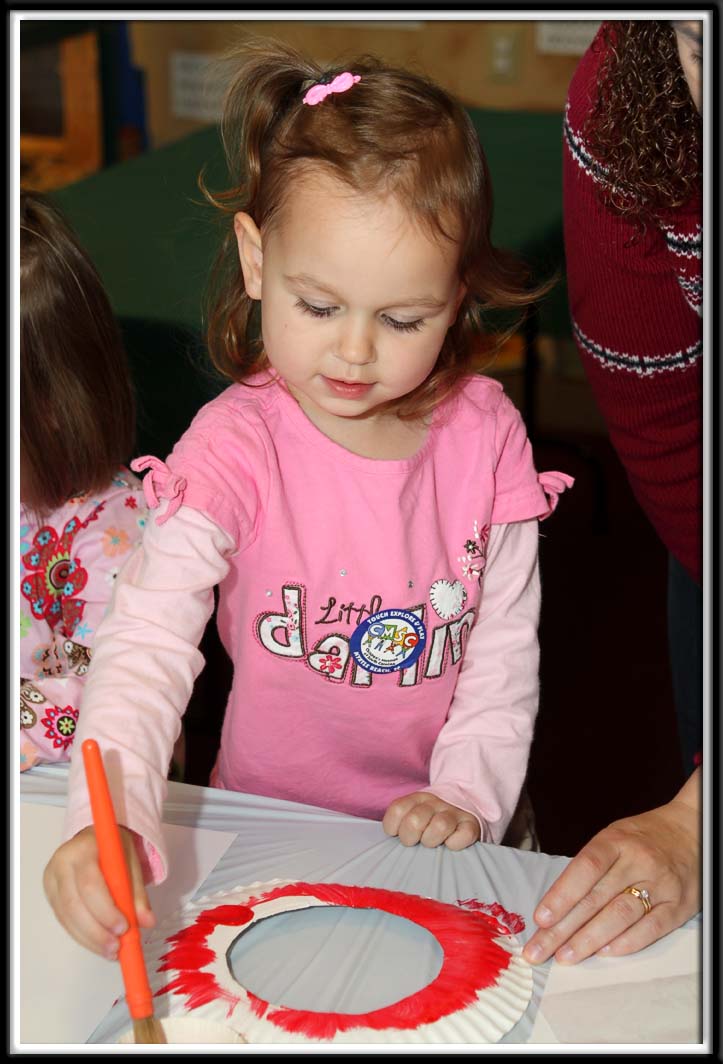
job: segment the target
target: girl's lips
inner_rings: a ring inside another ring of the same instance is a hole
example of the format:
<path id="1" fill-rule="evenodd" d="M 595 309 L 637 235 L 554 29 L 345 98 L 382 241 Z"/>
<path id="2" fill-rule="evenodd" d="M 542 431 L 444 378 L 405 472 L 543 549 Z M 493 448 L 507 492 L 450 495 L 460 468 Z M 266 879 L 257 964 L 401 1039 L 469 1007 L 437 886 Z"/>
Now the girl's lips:
<path id="1" fill-rule="evenodd" d="M 371 388 L 373 384 L 365 383 L 352 383 L 332 378 L 324 377 L 327 387 L 337 396 L 350 399 L 359 398 L 366 394 Z"/>

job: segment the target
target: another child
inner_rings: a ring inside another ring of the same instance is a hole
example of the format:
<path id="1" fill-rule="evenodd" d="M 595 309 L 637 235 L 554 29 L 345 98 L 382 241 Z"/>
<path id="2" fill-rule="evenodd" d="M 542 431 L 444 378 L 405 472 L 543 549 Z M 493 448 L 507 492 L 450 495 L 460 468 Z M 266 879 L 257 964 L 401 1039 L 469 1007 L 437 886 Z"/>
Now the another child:
<path id="1" fill-rule="evenodd" d="M 69 758 L 74 743 L 82 694 L 98 627 L 110 600 L 117 571 L 140 540 L 147 513 L 140 481 L 121 465 L 131 452 L 134 432 L 134 406 L 128 369 L 117 326 L 97 272 L 58 213 L 43 197 L 23 190 L 20 199 L 20 467 L 20 769 Z"/>
<path id="2" fill-rule="evenodd" d="M 538 526 L 570 479 L 560 474 L 537 475 L 521 418 L 497 382 L 473 374 L 473 334 L 483 309 L 527 304 L 517 267 L 490 244 L 491 194 L 486 163 L 471 121 L 447 93 L 420 77 L 364 57 L 345 70 L 325 71 L 285 46 L 251 45 L 227 98 L 222 134 L 240 181 L 222 200 L 234 221 L 236 269 L 210 315 L 209 344 L 216 363 L 236 383 L 202 409 L 165 463 L 149 456 L 138 460 L 150 506 L 158 509 L 120 583 L 96 651 L 81 731 L 116 753 L 113 783 L 148 876 L 162 880 L 167 868 L 160 820 L 168 758 L 202 660 L 196 648 L 213 607 L 213 586 L 220 583 L 219 630 L 235 668 L 212 785 L 301 802 L 378 819 L 404 843 L 460 849 L 478 840 L 500 841 L 524 779 L 538 698 Z M 46 890 L 61 923 L 88 947 L 113 956 L 122 922 L 99 876 L 82 764 L 72 765 L 66 841 L 46 869 Z M 134 860 L 140 923 L 153 922 Z M 256 342 L 251 322 L 255 300 L 261 303 L 262 342 Z"/>

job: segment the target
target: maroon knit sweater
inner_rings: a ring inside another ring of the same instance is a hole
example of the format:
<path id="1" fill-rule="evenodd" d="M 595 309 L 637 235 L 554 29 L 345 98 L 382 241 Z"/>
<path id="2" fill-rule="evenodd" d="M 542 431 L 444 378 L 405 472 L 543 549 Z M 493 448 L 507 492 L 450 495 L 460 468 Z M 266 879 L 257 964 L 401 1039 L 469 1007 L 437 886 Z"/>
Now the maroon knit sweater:
<path id="1" fill-rule="evenodd" d="M 599 33 L 577 68 L 569 89 L 564 131 L 563 188 L 566 267 L 573 332 L 593 393 L 608 425 L 611 440 L 625 468 L 636 497 L 668 550 L 681 562 L 697 582 L 701 582 L 702 278 L 702 235 L 700 199 L 652 224 L 634 244 L 635 226 L 604 206 L 599 195 L 602 174 L 581 136 L 597 83 L 597 72 L 604 44 Z"/>

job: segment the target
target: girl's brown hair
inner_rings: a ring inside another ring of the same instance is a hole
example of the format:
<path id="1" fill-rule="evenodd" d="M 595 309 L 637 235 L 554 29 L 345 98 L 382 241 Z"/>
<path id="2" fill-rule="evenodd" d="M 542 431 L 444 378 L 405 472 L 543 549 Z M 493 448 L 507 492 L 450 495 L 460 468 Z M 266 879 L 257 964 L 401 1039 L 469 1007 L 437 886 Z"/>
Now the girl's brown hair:
<path id="1" fill-rule="evenodd" d="M 294 181 L 307 167 L 320 166 L 359 193 L 393 193 L 434 236 L 459 243 L 459 276 L 468 289 L 455 322 L 449 330 L 432 374 L 412 393 L 392 405 L 401 417 L 420 417 L 455 389 L 462 376 L 474 370 L 478 353 L 472 338 L 481 328 L 484 312 L 492 308 L 524 308 L 551 286 L 525 290 L 526 271 L 518 260 L 491 244 L 492 192 L 486 159 L 469 115 L 445 92 L 420 74 L 385 66 L 374 56 L 362 56 L 326 70 L 291 47 L 276 41 L 257 39 L 245 43 L 228 57 L 236 68 L 226 95 L 221 130 L 233 186 L 213 195 L 200 183 L 209 200 L 229 216 L 240 210 L 249 214 L 262 232 L 275 222 Z M 245 293 L 234 233 L 230 224 L 215 271 L 208 315 L 208 344 L 212 361 L 223 374 L 238 382 L 266 366 L 266 358 L 256 336 L 257 324 L 252 301 Z M 316 107 L 302 104 L 306 89 L 322 80 L 328 81 L 346 69 L 362 78 L 348 92 L 330 95 Z"/>
<path id="2" fill-rule="evenodd" d="M 583 133 L 587 144 L 596 161 L 612 178 L 602 186 L 604 197 L 617 211 L 642 226 L 660 213 L 686 204 L 700 188 L 702 168 L 702 120 L 692 98 L 680 61 L 675 31 L 670 21 L 614 21 L 603 24 L 597 46 L 604 48 L 598 78 L 598 90 Z"/>
<path id="3" fill-rule="evenodd" d="M 119 328 L 96 270 L 56 208 L 41 195 L 25 190 L 20 193 L 20 406 L 21 492 L 24 504 L 40 516 L 46 516 L 73 495 L 104 489 L 132 451 L 135 422 L 133 392 Z"/>

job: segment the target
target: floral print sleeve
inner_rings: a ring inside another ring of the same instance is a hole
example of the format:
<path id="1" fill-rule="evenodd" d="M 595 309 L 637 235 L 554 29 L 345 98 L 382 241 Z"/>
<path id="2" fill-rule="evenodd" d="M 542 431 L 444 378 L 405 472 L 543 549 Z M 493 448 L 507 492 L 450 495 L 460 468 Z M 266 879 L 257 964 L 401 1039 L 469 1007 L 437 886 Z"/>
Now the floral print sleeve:
<path id="1" fill-rule="evenodd" d="M 26 770 L 36 763 L 66 760 L 70 757 L 81 704 L 84 679 L 90 665 L 96 630 L 108 608 L 117 574 L 140 541 L 148 514 L 140 480 L 126 469 L 120 469 L 105 492 L 72 498 L 40 524 L 21 508 L 20 523 L 20 770 Z"/>

